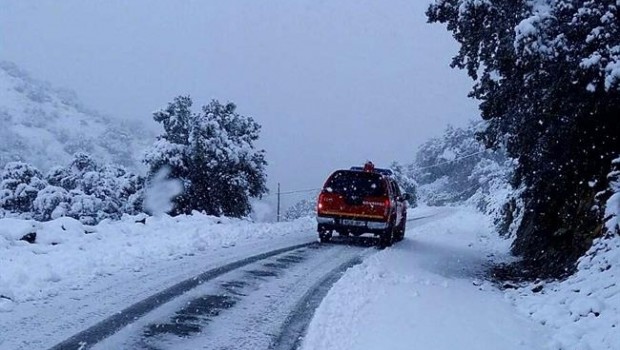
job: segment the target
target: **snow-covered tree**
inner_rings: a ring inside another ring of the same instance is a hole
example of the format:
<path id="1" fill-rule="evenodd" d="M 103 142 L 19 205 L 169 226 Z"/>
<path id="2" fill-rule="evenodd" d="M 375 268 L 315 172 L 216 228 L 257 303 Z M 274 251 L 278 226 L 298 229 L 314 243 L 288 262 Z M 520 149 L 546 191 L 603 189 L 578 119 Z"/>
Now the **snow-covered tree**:
<path id="1" fill-rule="evenodd" d="M 266 192 L 265 156 L 264 151 L 255 149 L 254 142 L 259 139 L 260 126 L 251 118 L 237 114 L 235 105 L 231 103 L 224 105 L 214 100 L 197 113 L 191 112 L 192 100 L 188 97 L 179 96 L 170 103 L 167 108 L 154 114 L 154 119 L 163 125 L 164 131 L 145 156 L 145 162 L 149 167 L 151 176 L 165 166 L 171 168 L 170 177 L 181 180 L 185 191 L 175 199 L 174 213 L 188 213 L 195 209 L 212 215 L 245 216 L 251 211 L 250 198 L 259 197 Z"/>
<path id="2" fill-rule="evenodd" d="M 477 138 L 478 133 L 483 130 L 485 123 L 481 121 L 471 122 L 464 128 L 447 127 L 442 137 L 433 138 L 422 145 L 417 152 L 415 162 L 411 166 L 411 172 L 418 183 L 418 192 L 420 196 L 420 200 L 429 205 L 464 204 L 469 204 L 493 217 L 501 234 L 510 235 L 514 233 L 515 227 L 520 221 L 522 210 L 522 202 L 514 195 L 521 192 L 511 186 L 510 181 L 515 165 L 514 161 L 506 156 L 506 152 L 501 148 L 494 150 L 486 150 Z"/>
<path id="3" fill-rule="evenodd" d="M 570 270 L 577 258 L 588 249 L 593 238 L 599 234 L 600 214 L 592 210 L 596 193 L 605 190 L 611 162 L 620 147 L 620 78 L 620 39 L 617 0 L 540 0 L 536 1 L 464 0 L 436 0 L 427 12 L 430 22 L 445 23 L 461 47 L 451 63 L 455 67 L 466 70 L 475 83 L 471 95 L 479 100 L 483 118 L 488 120 L 488 126 L 481 136 L 488 147 L 500 147 L 505 144 L 509 156 L 518 159 L 513 185 L 522 189 L 521 199 L 525 209 L 512 251 L 524 257 L 526 262 L 539 267 L 541 273 L 562 274 Z"/>
<path id="4" fill-rule="evenodd" d="M 418 197 L 417 184 L 414 178 L 413 171 L 413 165 L 405 166 L 397 162 L 393 162 L 390 167 L 394 174 L 394 176 L 403 193 L 407 193 L 411 196 L 408 201 L 409 207 L 413 208 L 417 206 Z"/>
<path id="5" fill-rule="evenodd" d="M 497 163 L 504 163 L 505 155 L 501 152 L 485 151 L 484 147 L 476 138 L 477 133 L 484 128 L 484 122 L 471 122 L 466 128 L 457 128 L 449 125 L 441 137 L 433 138 L 421 145 L 416 155 L 413 171 L 414 176 L 420 186 L 419 191 L 421 199 L 428 205 L 441 205 L 453 203 L 460 203 L 472 197 L 485 183 L 484 179 L 479 175 L 493 167 L 502 167 Z"/>

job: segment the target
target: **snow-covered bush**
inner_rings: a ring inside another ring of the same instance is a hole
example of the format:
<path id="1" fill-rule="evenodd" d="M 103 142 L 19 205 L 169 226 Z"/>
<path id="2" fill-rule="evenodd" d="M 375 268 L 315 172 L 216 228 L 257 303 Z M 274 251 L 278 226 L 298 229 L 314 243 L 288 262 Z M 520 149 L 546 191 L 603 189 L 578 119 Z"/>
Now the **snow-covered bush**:
<path id="1" fill-rule="evenodd" d="M 303 199 L 299 201 L 289 208 L 288 208 L 283 217 L 284 221 L 292 221 L 300 218 L 307 217 L 312 217 L 316 216 L 316 210 L 317 202 L 316 198 L 309 198 L 307 199 Z"/>
<path id="2" fill-rule="evenodd" d="M 44 188 L 46 184 L 41 173 L 34 166 L 21 162 L 9 162 L 0 173 L 0 207 L 7 211 L 14 212 L 28 213 L 32 211 L 33 207 L 33 203 L 37 196 L 38 191 Z"/>
<path id="3" fill-rule="evenodd" d="M 101 165 L 88 154 L 78 153 L 67 167 L 58 166 L 51 169 L 45 177 L 33 166 L 19 162 L 9 163 L 0 173 L 0 213 L 3 217 L 8 214 L 45 221 L 64 216 L 72 217 L 88 224 L 93 224 L 105 219 L 118 219 L 124 214 L 136 214 L 142 212 L 144 179 L 128 171 L 123 167 L 109 164 Z"/>
<path id="4" fill-rule="evenodd" d="M 63 188 L 69 193 L 67 211 L 66 215 L 88 223 L 97 222 L 105 218 L 118 219 L 123 213 L 136 214 L 142 210 L 140 202 L 144 185 L 144 179 L 128 171 L 122 166 L 107 164 L 103 165 L 99 164 L 88 154 L 77 153 L 68 168 L 53 168 L 46 177 L 51 184 Z"/>
<path id="5" fill-rule="evenodd" d="M 33 203 L 34 219 L 41 221 L 45 221 L 58 218 L 58 217 L 67 216 L 67 213 L 63 205 L 69 202 L 69 195 L 65 188 L 49 185 L 37 193 L 37 196 Z"/>
<path id="6" fill-rule="evenodd" d="M 103 200 L 91 194 L 85 194 L 84 192 L 77 190 L 70 191 L 70 202 L 68 208 L 67 216 L 74 218 L 85 224 L 92 225 L 96 223 L 107 216 L 109 212 L 104 211 L 104 207 Z"/>
<path id="7" fill-rule="evenodd" d="M 170 178 L 179 179 L 183 185 L 185 191 L 176 198 L 173 214 L 189 213 L 194 210 L 203 211 L 210 215 L 245 216 L 251 211 L 250 198 L 259 197 L 267 191 L 265 184 L 266 181 L 264 151 L 255 149 L 254 142 L 259 139 L 260 126 L 252 118 L 243 116 L 236 112 L 236 106 L 231 103 L 224 105 L 215 100 L 202 108 L 201 112 L 195 113 L 191 110 L 192 98 L 179 96 L 165 109 L 154 113 L 154 119 L 163 125 L 164 132 L 145 155 L 145 162 L 150 168 L 149 177 L 153 176 L 163 167 L 170 168 Z"/>

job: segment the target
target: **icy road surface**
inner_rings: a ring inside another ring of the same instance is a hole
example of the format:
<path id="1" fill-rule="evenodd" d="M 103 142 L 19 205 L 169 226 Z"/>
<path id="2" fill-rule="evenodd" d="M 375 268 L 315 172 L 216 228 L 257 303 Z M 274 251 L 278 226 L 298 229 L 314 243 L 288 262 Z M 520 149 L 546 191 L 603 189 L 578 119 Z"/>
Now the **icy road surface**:
<path id="1" fill-rule="evenodd" d="M 428 213 L 414 212 L 416 216 L 426 218 L 412 222 L 403 242 L 369 257 L 361 264 L 351 268 L 331 289 L 316 312 L 303 343 L 302 350 L 379 350 L 383 349 L 482 350 L 527 350 L 546 349 L 549 341 L 542 326 L 520 314 L 501 292 L 481 279 L 491 260 L 501 259 L 507 250 L 506 242 L 493 238 L 487 219 L 480 214 L 466 209 L 428 209 Z"/>
<path id="2" fill-rule="evenodd" d="M 338 245 L 321 245 L 317 243 L 248 265 L 221 276 L 198 287 L 159 308 L 97 345 L 93 349 L 227 349 L 246 350 L 277 348 L 290 349 L 300 334 L 287 331 L 289 322 L 304 314 L 301 303 L 306 295 L 314 293 L 325 281 L 326 276 L 337 274 L 351 265 L 361 262 L 362 256 L 374 252 L 373 248 Z"/>

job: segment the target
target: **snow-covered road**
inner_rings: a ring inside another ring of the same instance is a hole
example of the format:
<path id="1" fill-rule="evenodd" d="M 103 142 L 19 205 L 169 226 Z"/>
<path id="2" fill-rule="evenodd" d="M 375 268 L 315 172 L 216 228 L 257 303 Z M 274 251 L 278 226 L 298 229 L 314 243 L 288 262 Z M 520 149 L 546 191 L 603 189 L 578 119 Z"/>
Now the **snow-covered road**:
<path id="1" fill-rule="evenodd" d="M 279 224 L 255 224 L 239 221 L 220 223 L 220 219 L 196 215 L 192 217 L 164 218 L 153 218 L 144 224 L 136 224 L 131 221 L 98 225 L 96 233 L 85 235 L 78 223 L 70 226 L 64 221 L 46 223 L 39 228 L 40 236 L 56 234 L 68 236 L 59 244 L 51 245 L 45 243 L 29 244 L 18 241 L 5 243 L 0 237 L 0 294 L 12 296 L 14 301 L 0 311 L 0 349 L 23 350 L 48 348 L 138 302 L 179 282 L 220 266 L 254 255 L 315 240 L 314 224 L 312 220 Z M 3 230 L 19 233 L 19 227 L 6 220 L 0 220 L 0 236 Z M 69 231 L 55 233 L 61 225 Z"/>
<path id="2" fill-rule="evenodd" d="M 491 260 L 501 259 L 506 250 L 506 243 L 489 236 L 488 221 L 478 213 L 464 209 L 430 209 L 427 215 L 417 211 L 416 216 L 426 218 L 411 222 L 406 239 L 395 246 L 370 256 L 361 264 L 350 269 L 332 288 L 318 309 L 303 343 L 303 350 L 327 349 L 340 350 L 422 349 L 525 350 L 545 349 L 549 340 L 543 327 L 518 312 L 500 290 L 481 279 Z"/>
<path id="3" fill-rule="evenodd" d="M 300 346 L 304 349 L 545 349 L 549 338 L 542 326 L 516 311 L 509 298 L 484 279 L 485 270 L 491 262 L 506 259 L 507 243 L 493 236 L 485 216 L 465 208 L 416 208 L 410 212 L 406 239 L 393 247 L 380 251 L 372 248 L 373 240 L 335 237 L 334 242 L 326 245 L 313 244 L 252 261 L 214 276 L 183 294 L 158 302 L 134 321 L 115 328 L 112 335 L 95 345 L 97 349 L 290 349 Z M 174 253 L 162 259 L 142 253 L 110 273 L 94 277 L 63 275 L 57 292 L 43 284 L 46 292 L 42 297 L 27 299 L 13 305 L 9 312 L 0 313 L 0 349 L 48 348 L 92 326 L 114 317 L 116 313 L 187 279 L 258 254 L 316 240 L 312 222 L 302 222 L 290 225 L 257 226 L 239 223 L 232 240 L 223 233 L 235 226 L 212 223 L 193 233 L 187 245 L 175 245 Z M 202 218 L 188 218 L 180 221 L 146 224 L 144 232 L 155 236 L 171 228 L 191 230 Z M 93 249 L 81 242 L 73 254 L 80 254 L 84 248 L 96 256 L 102 243 L 93 242 Z M 47 255 L 33 255 L 46 262 L 54 261 L 54 245 Z M 162 251 L 162 243 L 152 244 L 146 236 L 140 236 L 155 252 Z M 194 242 L 208 240 L 207 248 L 194 249 Z M 59 255 L 70 257 L 71 242 L 64 243 L 66 252 Z M 117 236 L 110 244 L 115 249 L 122 249 Z M 129 231 L 128 239 L 134 239 L 136 231 Z M 241 233 L 258 230 L 258 236 Z M 76 288 L 70 288 L 72 279 L 78 282 Z M 139 270 L 134 268 L 136 261 L 141 263 Z"/>
<path id="4" fill-rule="evenodd" d="M 308 293 L 312 293 L 323 281 L 341 266 L 354 264 L 361 261 L 360 255 L 372 253 L 375 249 L 340 245 L 320 245 L 318 243 L 256 262 L 221 276 L 198 287 L 159 308 L 97 345 L 94 349 L 263 349 L 279 345 L 278 342 L 290 343 L 290 339 L 280 336 L 297 309 L 297 305 Z"/>

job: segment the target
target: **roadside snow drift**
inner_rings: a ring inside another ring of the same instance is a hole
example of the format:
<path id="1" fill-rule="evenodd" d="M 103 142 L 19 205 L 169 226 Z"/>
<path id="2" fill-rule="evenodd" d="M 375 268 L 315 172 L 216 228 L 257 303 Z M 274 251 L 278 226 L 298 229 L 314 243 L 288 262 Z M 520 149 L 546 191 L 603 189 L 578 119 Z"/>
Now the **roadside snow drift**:
<path id="1" fill-rule="evenodd" d="M 578 350 L 614 350 L 620 348 L 620 236 L 598 239 L 587 254 L 580 259 L 577 272 L 565 281 L 546 284 L 540 283 L 507 292 L 522 312 L 542 324 L 552 329 L 553 339 L 550 349 L 557 350 L 573 349 Z"/>
<path id="2" fill-rule="evenodd" d="M 176 259 L 180 256 L 190 255 L 214 248 L 226 248 L 245 241 L 258 241 L 283 237 L 310 231 L 315 227 L 312 219 L 302 219 L 292 223 L 272 224 L 259 224 L 241 220 L 213 217 L 196 213 L 190 216 L 128 217 L 121 221 L 105 221 L 96 226 L 87 226 L 74 219 L 62 218 L 43 223 L 34 221 L 13 219 L 0 219 L 0 311 L 10 311 L 15 304 L 51 297 L 66 289 L 80 289 L 84 284 L 103 276 L 113 275 L 120 270 L 127 269 L 138 271 L 159 261 Z M 28 234 L 36 238 L 33 244 L 21 239 Z"/>

